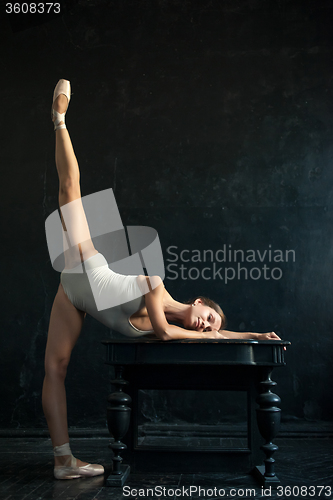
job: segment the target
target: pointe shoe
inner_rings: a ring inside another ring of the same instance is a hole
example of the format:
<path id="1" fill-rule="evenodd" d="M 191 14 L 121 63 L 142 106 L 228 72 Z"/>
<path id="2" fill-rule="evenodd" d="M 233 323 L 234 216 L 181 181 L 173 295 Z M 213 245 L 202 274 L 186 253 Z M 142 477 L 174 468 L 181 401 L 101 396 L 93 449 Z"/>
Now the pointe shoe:
<path id="1" fill-rule="evenodd" d="M 71 465 L 57 466 L 54 467 L 54 477 L 57 479 L 72 479 L 84 477 L 91 477 L 103 474 L 104 472 L 104 468 L 102 465 L 94 464 L 89 464 L 85 466 L 78 467 L 77 464 L 76 458 L 72 455 L 70 459 L 71 461 Z"/>
<path id="2" fill-rule="evenodd" d="M 70 83 L 68 80 L 60 79 L 57 84 L 54 91 L 53 97 L 53 101 L 51 111 L 51 117 L 54 124 L 54 130 L 66 128 L 65 121 L 65 115 L 67 111 L 68 107 L 64 113 L 59 113 L 53 109 L 53 104 L 56 99 L 60 94 L 64 94 L 68 100 L 68 106 L 70 101 L 71 89 Z M 61 124 L 59 123 L 64 122 Z"/>

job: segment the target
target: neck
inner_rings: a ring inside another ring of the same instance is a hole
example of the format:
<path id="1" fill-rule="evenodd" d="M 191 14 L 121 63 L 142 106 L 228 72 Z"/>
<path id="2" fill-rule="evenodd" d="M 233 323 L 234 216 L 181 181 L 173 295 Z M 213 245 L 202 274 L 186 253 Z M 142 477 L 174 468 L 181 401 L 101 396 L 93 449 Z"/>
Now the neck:
<path id="1" fill-rule="evenodd" d="M 176 301 L 169 296 L 168 299 L 165 304 L 164 310 L 167 320 L 171 322 L 174 322 L 183 324 L 185 319 L 187 310 L 190 306 L 189 304 L 185 304 Z"/>

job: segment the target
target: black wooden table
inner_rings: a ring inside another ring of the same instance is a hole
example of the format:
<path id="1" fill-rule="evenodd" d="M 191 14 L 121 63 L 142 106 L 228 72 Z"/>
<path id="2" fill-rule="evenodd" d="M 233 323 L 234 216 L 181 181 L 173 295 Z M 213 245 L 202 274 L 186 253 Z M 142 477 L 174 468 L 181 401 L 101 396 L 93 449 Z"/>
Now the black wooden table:
<path id="1" fill-rule="evenodd" d="M 163 472 L 221 472 L 227 470 L 238 472 L 241 467 L 253 472 L 262 485 L 278 485 L 279 481 L 275 473 L 273 454 L 279 448 L 272 442 L 278 431 L 280 423 L 280 398 L 272 392 L 276 384 L 271 378 L 273 367 L 285 366 L 284 351 L 289 341 L 263 341 L 236 339 L 211 340 L 201 339 L 191 340 L 165 341 L 142 338 L 126 340 L 112 339 L 101 342 L 106 346 L 106 363 L 114 366 L 116 376 L 111 382 L 116 389 L 108 398 L 107 418 L 109 431 L 114 440 L 109 446 L 113 452 L 113 470 L 107 479 L 107 485 L 122 486 L 130 473 L 130 466 L 122 463 L 122 456 L 124 452 L 135 471 L 144 470 Z M 157 446 L 151 447 L 143 446 L 138 443 L 138 397 L 140 389 L 229 390 L 245 391 L 247 395 L 247 446 L 225 450 L 218 447 L 187 447 L 185 451 L 178 448 Z M 259 462 L 264 463 L 255 467 Z"/>

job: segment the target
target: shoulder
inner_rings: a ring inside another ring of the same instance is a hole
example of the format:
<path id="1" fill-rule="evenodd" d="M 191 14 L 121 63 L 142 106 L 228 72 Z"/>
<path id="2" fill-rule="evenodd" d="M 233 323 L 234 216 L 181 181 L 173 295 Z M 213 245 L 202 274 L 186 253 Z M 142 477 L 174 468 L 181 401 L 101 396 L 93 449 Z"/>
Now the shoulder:
<path id="1" fill-rule="evenodd" d="M 154 293 L 152 294 L 157 295 L 164 292 L 164 285 L 162 279 L 158 276 L 148 276 L 140 275 L 137 277 L 137 281 L 140 289 L 143 294 L 145 295 L 149 293 Z"/>

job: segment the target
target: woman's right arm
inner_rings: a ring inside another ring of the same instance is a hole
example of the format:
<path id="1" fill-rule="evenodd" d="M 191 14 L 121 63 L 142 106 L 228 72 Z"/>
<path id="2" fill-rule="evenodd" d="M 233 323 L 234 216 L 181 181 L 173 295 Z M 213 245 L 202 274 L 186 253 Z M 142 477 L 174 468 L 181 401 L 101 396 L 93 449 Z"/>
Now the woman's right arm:
<path id="1" fill-rule="evenodd" d="M 238 339 L 271 340 L 281 340 L 279 336 L 274 332 L 263 333 L 245 332 L 235 332 L 226 330 L 222 330 L 221 332 L 224 337 L 224 338 L 233 339 Z"/>
<path id="2" fill-rule="evenodd" d="M 215 330 L 207 332 L 199 332 L 192 330 L 188 330 L 168 323 L 166 319 L 163 307 L 164 285 L 161 279 L 155 276 L 147 278 L 147 283 L 150 291 L 145 296 L 145 302 L 149 317 L 154 331 L 157 337 L 163 340 L 206 338 L 212 338 L 221 339 L 225 338 L 222 334 Z M 151 287 L 150 280 L 154 281 L 154 288 Z M 158 281 L 155 280 L 159 280 L 160 284 L 157 285 Z"/>

